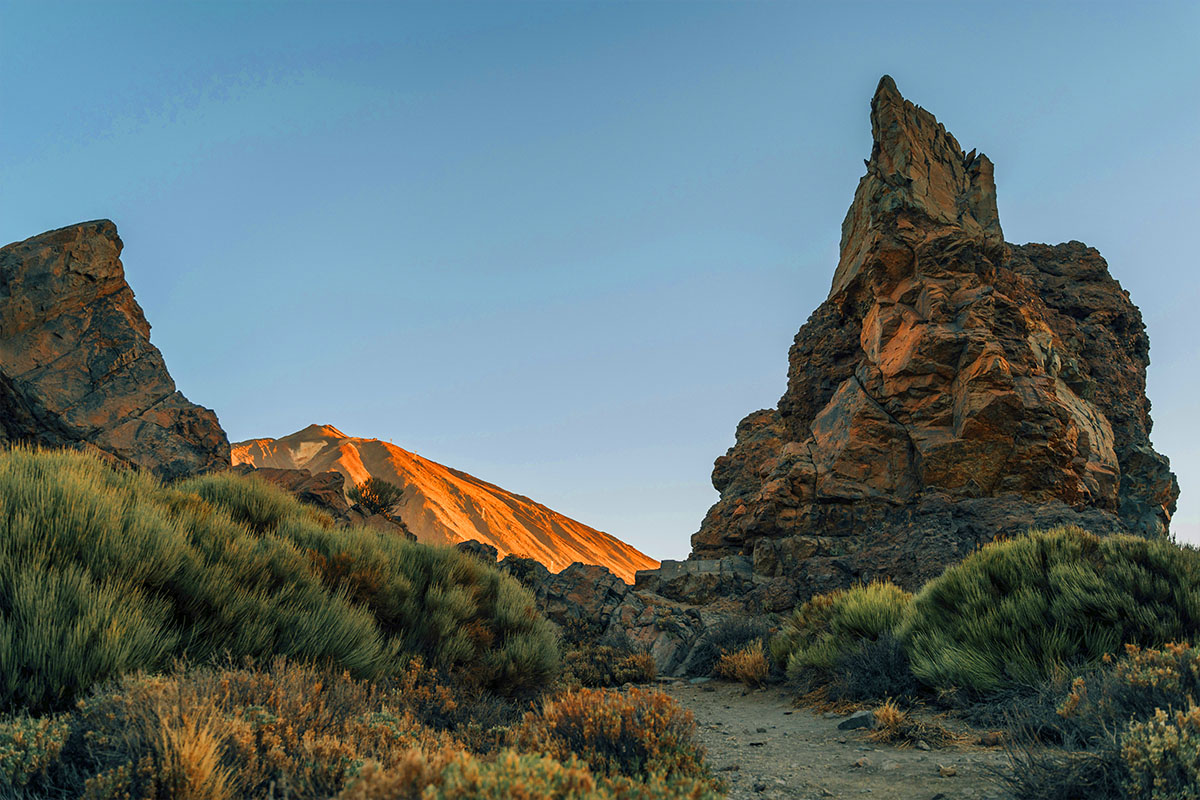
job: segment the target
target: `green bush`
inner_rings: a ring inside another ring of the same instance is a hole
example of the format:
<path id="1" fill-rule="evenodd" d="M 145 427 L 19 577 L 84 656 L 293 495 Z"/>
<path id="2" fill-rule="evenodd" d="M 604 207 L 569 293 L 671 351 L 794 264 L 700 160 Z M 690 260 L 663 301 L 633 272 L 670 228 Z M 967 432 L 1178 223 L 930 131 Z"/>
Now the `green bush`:
<path id="1" fill-rule="evenodd" d="M 371 477 L 366 480 L 356 484 L 347 493 L 351 502 L 362 506 L 373 514 L 383 513 L 399 502 L 402 496 L 402 490 L 394 484 L 376 477 Z"/>
<path id="2" fill-rule="evenodd" d="M 959 688 L 990 694 L 1015 685 L 1033 686 L 1050 676 L 1117 651 L 1124 644 L 1155 646 L 1192 637 L 1200 624 L 1200 552 L 1163 540 L 1149 540 L 1125 535 L 1100 538 L 1076 528 L 1061 528 L 988 545 L 928 583 L 914 600 L 910 618 L 903 631 L 914 674 L 925 684 L 939 688 Z"/>
<path id="3" fill-rule="evenodd" d="M 839 659 L 862 646 L 896 630 L 904 621 L 912 601 L 912 595 L 889 582 L 874 582 L 812 597 L 798 608 L 785 622 L 781 632 L 771 640 L 770 648 L 773 659 L 787 670 L 789 679 L 800 680 L 814 675 L 827 676 Z"/>
<path id="4" fill-rule="evenodd" d="M 0 456 L 0 707 L 33 711 L 63 707 L 98 682 L 137 669 L 155 670 L 180 657 L 202 662 L 217 657 L 269 659 L 274 656 L 335 665 L 359 677 L 382 677 L 399 671 L 413 654 L 423 656 L 430 664 L 500 691 L 515 692 L 541 685 L 557 668 L 558 648 L 549 625 L 537 611 L 531 594 L 509 577 L 450 548 L 432 548 L 368 529 L 335 529 L 325 517 L 264 482 L 226 472 L 163 487 L 148 475 L 111 468 L 89 454 L 13 449 Z"/>

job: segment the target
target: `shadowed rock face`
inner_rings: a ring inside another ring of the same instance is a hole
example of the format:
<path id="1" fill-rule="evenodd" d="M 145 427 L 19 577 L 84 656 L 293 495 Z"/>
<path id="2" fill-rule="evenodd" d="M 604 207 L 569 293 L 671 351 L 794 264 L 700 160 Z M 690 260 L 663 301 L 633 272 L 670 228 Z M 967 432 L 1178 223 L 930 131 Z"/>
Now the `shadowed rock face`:
<path id="1" fill-rule="evenodd" d="M 120 257 L 122 243 L 112 222 L 101 220 L 66 227 L 0 248 L 0 443 L 23 442 L 53 447 L 81 447 L 170 479 L 229 467 L 229 443 L 213 411 L 194 405 L 177 391 L 159 351 L 149 341 L 150 328 L 125 279 Z"/>
<path id="2" fill-rule="evenodd" d="M 1149 344 L 1139 312 L 1096 251 L 1079 243 L 1013 246 L 1002 240 L 991 163 L 984 155 L 966 154 L 931 114 L 901 98 L 894 82 L 885 75 L 870 106 L 874 147 L 842 229 L 841 255 L 829 296 L 799 331 L 789 355 L 789 385 L 777 409 L 754 412 L 738 426 L 736 446 L 716 461 L 712 479 L 721 496 L 693 538 L 693 559 L 753 555 L 757 574 L 795 579 L 800 596 L 884 574 L 913 587 L 980 543 L 1034 526 L 1076 522 L 1100 532 L 1126 531 L 1149 536 L 1165 536 L 1179 490 L 1165 458 L 1152 450 L 1145 382 Z"/>

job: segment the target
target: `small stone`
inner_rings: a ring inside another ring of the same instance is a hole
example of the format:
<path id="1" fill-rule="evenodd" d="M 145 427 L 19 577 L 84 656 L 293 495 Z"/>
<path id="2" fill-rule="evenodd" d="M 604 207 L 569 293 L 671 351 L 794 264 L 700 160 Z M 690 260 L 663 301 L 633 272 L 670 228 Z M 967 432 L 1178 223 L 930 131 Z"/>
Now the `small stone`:
<path id="1" fill-rule="evenodd" d="M 838 719 L 841 715 L 836 712 L 828 711 L 822 715 L 824 719 Z M 790 711 L 785 713 L 791 713 Z"/>
<path id="2" fill-rule="evenodd" d="M 768 786 L 764 782 L 758 781 L 753 784 L 753 790 L 756 792 L 764 792 Z"/>
<path id="3" fill-rule="evenodd" d="M 875 720 L 873 711 L 866 710 L 856 712 L 841 722 L 838 726 L 838 730 L 845 730 L 868 729 L 875 727 Z"/>
<path id="4" fill-rule="evenodd" d="M 957 770 L 955 766 L 939 765 L 939 775 L 942 777 L 953 777 L 957 775 Z"/>
<path id="5" fill-rule="evenodd" d="M 853 766 L 857 768 L 865 768 L 870 766 L 870 760 L 865 756 L 860 758 L 854 762 Z"/>
<path id="6" fill-rule="evenodd" d="M 765 733 L 767 732 L 767 728 L 763 727 L 759 727 L 755 729 L 757 733 Z"/>
<path id="7" fill-rule="evenodd" d="M 692 685 L 699 685 L 704 684 L 709 682 L 713 679 L 710 677 L 700 676 L 702 677 L 696 677 L 689 679 L 688 683 Z"/>
<path id="8" fill-rule="evenodd" d="M 915 745 L 916 749 L 927 752 L 931 750 L 931 748 L 929 744 L 923 740 L 918 740 Z"/>

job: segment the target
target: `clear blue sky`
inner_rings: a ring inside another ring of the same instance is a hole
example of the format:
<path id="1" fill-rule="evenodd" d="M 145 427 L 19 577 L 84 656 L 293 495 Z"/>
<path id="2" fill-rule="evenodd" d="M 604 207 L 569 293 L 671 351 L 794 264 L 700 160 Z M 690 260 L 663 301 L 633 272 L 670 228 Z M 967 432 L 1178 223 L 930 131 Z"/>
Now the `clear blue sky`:
<path id="1" fill-rule="evenodd" d="M 0 2 L 0 242 L 100 216 L 115 220 L 125 241 L 125 268 L 181 391 L 217 412 L 231 439 L 287 434 L 313 422 L 380 437 L 538 500 L 661 557 L 682 557 L 714 495 L 708 475 L 746 412 L 775 405 L 785 386 L 787 349 L 796 331 L 827 293 L 836 260 L 840 224 L 870 149 L 868 101 L 881 73 L 891 73 L 906 96 L 936 113 L 967 149 L 979 148 L 995 161 L 1001 219 L 1010 242 L 1080 240 L 1099 248 L 1143 312 L 1151 338 L 1155 445 L 1170 457 L 1184 490 L 1175 529 L 1184 540 L 1200 541 L 1200 338 L 1195 331 L 1200 295 L 1194 240 L 1200 217 L 1200 3 L 501 3 L 110 3 Z"/>

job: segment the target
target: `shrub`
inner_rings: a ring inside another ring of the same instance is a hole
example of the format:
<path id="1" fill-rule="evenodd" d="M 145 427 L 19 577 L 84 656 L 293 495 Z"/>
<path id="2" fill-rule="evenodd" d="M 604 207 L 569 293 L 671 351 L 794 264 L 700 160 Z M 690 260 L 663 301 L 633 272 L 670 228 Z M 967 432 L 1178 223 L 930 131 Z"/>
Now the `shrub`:
<path id="1" fill-rule="evenodd" d="M 562 762 L 543 756 L 506 751 L 493 760 L 482 760 L 462 752 L 445 751 L 431 755 L 414 750 L 402 764 L 389 771 L 369 762 L 350 786 L 334 800 L 405 800 L 418 797 L 428 800 L 508 800 L 515 798 L 558 800 L 717 800 L 719 794 L 704 780 L 677 775 L 667 777 L 656 775 L 640 780 L 622 776 L 596 775 L 585 765 L 574 759 Z"/>
<path id="2" fill-rule="evenodd" d="M 707 771 L 703 764 L 703 752 L 695 739 L 696 725 L 691 712 L 683 710 L 666 694 L 634 688 L 624 692 L 602 689 L 568 690 L 545 702 L 539 712 L 528 712 L 514 734 L 514 742 L 523 749 L 543 753 L 562 761 L 576 754 L 593 770 L 602 774 L 647 777 L 653 775 L 707 778 Z"/>
<path id="3" fill-rule="evenodd" d="M 1123 739 L 1121 751 L 1128 773 L 1126 788 L 1131 797 L 1146 800 L 1175 800 L 1200 796 L 1200 708 L 1193 705 L 1185 711 L 1179 710 L 1169 713 L 1161 708 L 1155 710 L 1153 718 L 1144 722 L 1131 722 Z"/>
<path id="4" fill-rule="evenodd" d="M 954 736 L 940 724 L 922 721 L 903 709 L 893 700 L 889 700 L 874 710 L 875 727 L 867 733 L 868 740 L 876 742 L 905 745 L 913 745 L 922 741 L 934 747 L 941 747 L 953 742 Z"/>
<path id="5" fill-rule="evenodd" d="M 68 735 L 69 727 L 65 719 L 58 717 L 45 717 L 37 719 L 21 715 L 0 721 L 0 788 L 13 789 L 27 786 L 30 782 L 40 778 L 56 763 Z"/>
<path id="6" fill-rule="evenodd" d="M 1070 752 L 1041 747 L 1027 726 L 1016 726 L 1011 732 L 1016 745 L 1009 750 L 1013 764 L 1006 777 L 1019 798 L 1093 799 L 1190 797 L 1200 795 L 1196 769 L 1200 764 L 1200 712 L 1196 708 L 1200 678 L 1200 650 L 1185 644 L 1172 644 L 1157 650 L 1128 646 L 1122 659 L 1107 658 L 1075 680 L 1057 682 L 1070 687 L 1059 690 L 1057 738 L 1077 750 Z"/>
<path id="7" fill-rule="evenodd" d="M 347 780 L 367 759 L 386 764 L 396 763 L 413 747 L 439 748 L 459 745 L 454 735 L 423 724 L 411 711 L 412 704 L 426 698 L 407 698 L 402 684 L 392 687 L 281 660 L 264 669 L 199 669 L 170 676 L 131 676 L 81 701 L 71 714 L 42 723 L 40 737 L 26 733 L 39 723 L 20 716 L 0 725 L 0 763 L 24 765 L 8 787 L 26 785 L 48 796 L 90 797 L 99 800 L 122 797 L 223 798 L 268 797 L 274 792 L 300 798 L 324 798 L 342 788 Z"/>
<path id="8" fill-rule="evenodd" d="M 892 633 L 883 633 L 878 639 L 863 641 L 857 646 L 837 656 L 829 673 L 828 698 L 835 702 L 863 702 L 889 698 L 904 702 L 915 699 L 921 688 L 912 673 L 907 655 L 900 640 Z"/>
<path id="9" fill-rule="evenodd" d="M 265 482 L 228 473 L 204 476 L 165 488 L 145 474 L 116 470 L 85 454 L 14 449 L 0 454 L 0 654 L 0 707 L 35 711 L 64 707 L 96 683 L 136 669 L 157 670 L 180 656 L 200 663 L 222 655 L 268 659 L 276 655 L 340 667 L 361 678 L 399 673 L 411 655 L 422 655 L 434 666 L 502 691 L 521 691 L 538 686 L 557 669 L 558 649 L 549 625 L 537 611 L 531 594 L 505 575 L 451 549 L 428 547 L 367 529 L 332 529 L 327 519 Z"/>
<path id="10" fill-rule="evenodd" d="M 815 674 L 826 680 L 838 659 L 861 646 L 893 632 L 906 618 L 912 599 L 911 594 L 888 582 L 872 583 L 813 597 L 800 606 L 785 623 L 782 630 L 771 642 L 771 656 L 786 669 L 789 679 L 802 680 Z"/>
<path id="11" fill-rule="evenodd" d="M 1163 540 L 1148 540 L 1124 535 L 1099 538 L 1076 528 L 1061 528 L 988 545 L 928 583 L 913 602 L 912 614 L 904 632 L 914 674 L 925 684 L 940 688 L 960 687 L 989 694 L 1014 685 L 1030 685 L 1116 650 L 1124 643 L 1154 646 L 1189 636 L 1200 624 L 1200 552 Z"/>
<path id="12" fill-rule="evenodd" d="M 716 624 L 708 629 L 694 649 L 687 663 L 688 674 L 694 676 L 711 676 L 718 662 L 724 654 L 739 651 L 755 641 L 765 641 L 770 633 L 767 624 L 756 618 L 735 618 Z"/>
<path id="13" fill-rule="evenodd" d="M 577 685 L 590 688 L 619 687 L 627 683 L 648 683 L 656 677 L 656 663 L 649 653 L 626 647 L 601 644 L 593 645 L 585 644 L 569 651 L 564 655 L 563 681 L 568 685 Z"/>
<path id="14" fill-rule="evenodd" d="M 397 486 L 387 481 L 375 477 L 371 477 L 366 480 L 355 485 L 346 493 L 352 503 L 361 505 L 372 514 L 379 514 L 384 513 L 401 500 L 403 491 Z"/>
<path id="15" fill-rule="evenodd" d="M 735 652 L 722 655 L 714 669 L 714 674 L 718 677 L 739 681 L 751 688 L 758 688 L 765 684 L 769 675 L 769 667 L 764 651 L 763 644 L 760 640 Z"/>

